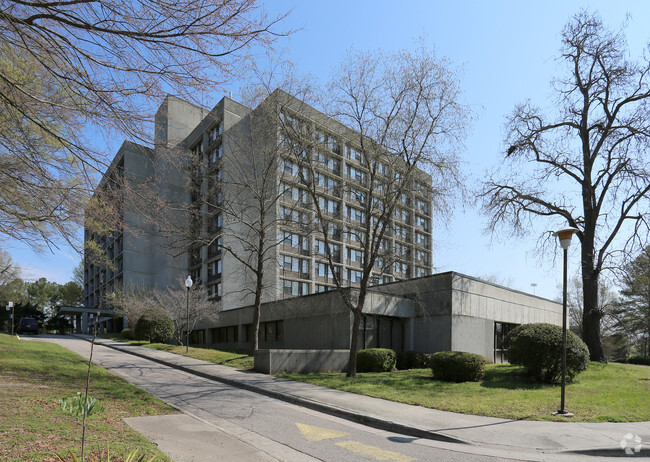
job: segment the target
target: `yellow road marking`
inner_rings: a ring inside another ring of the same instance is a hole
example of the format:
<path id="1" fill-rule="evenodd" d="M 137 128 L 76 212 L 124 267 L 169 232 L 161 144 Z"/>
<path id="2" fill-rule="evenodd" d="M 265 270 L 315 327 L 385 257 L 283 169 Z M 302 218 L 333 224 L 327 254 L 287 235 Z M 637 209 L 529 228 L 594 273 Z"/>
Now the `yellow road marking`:
<path id="1" fill-rule="evenodd" d="M 318 441 L 346 436 L 349 434 L 347 433 L 341 432 L 308 425 L 304 424 L 296 423 L 296 425 L 304 437 L 309 441 Z"/>
<path id="2" fill-rule="evenodd" d="M 344 442 L 335 443 L 336 445 L 352 452 L 364 455 L 379 461 L 384 461 L 407 462 L 414 461 L 415 459 L 405 455 L 371 446 L 354 441 L 346 441 Z"/>

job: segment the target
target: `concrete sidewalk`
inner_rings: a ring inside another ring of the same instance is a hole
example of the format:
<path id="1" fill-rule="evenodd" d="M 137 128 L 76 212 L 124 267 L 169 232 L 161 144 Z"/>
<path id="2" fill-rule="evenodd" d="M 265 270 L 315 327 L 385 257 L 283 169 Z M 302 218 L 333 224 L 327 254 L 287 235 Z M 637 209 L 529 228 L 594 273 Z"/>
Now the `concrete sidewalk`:
<path id="1" fill-rule="evenodd" d="M 579 460 L 583 456 L 597 456 L 605 458 L 624 457 L 640 459 L 650 458 L 650 422 L 624 423 L 592 423 L 517 421 L 441 411 L 384 400 L 287 380 L 259 373 L 235 369 L 165 352 L 98 338 L 96 343 L 161 363 L 206 378 L 249 390 L 309 408 L 325 412 L 378 428 L 408 435 L 437 441 L 446 448 L 456 447 L 464 452 L 528 460 L 548 461 L 553 460 Z"/>

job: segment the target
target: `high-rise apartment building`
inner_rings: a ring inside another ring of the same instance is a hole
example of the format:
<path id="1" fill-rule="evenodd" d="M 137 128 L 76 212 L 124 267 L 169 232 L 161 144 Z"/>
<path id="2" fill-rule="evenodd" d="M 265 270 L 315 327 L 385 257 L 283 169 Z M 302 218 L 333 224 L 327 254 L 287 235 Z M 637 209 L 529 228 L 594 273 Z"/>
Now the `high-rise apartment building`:
<path id="1" fill-rule="evenodd" d="M 185 209 L 179 229 L 185 228 L 188 234 L 177 240 L 156 221 L 143 218 L 152 211 L 127 205 L 115 208 L 123 217 L 111 232 L 86 227 L 86 238 L 105 251 L 104 259 L 85 258 L 85 307 L 98 306 L 107 294 L 121 287 L 162 288 L 174 285 L 189 275 L 227 310 L 252 304 L 253 276 L 242 260 L 250 260 L 254 227 L 264 227 L 264 302 L 332 290 L 334 272 L 345 287 L 360 283 L 367 239 L 372 239 L 378 221 L 386 220 L 386 230 L 380 239 L 375 235 L 378 253 L 370 279 L 373 285 L 431 275 L 432 261 L 432 227 L 431 178 L 421 170 L 409 171 L 408 182 L 400 183 L 403 162 L 395 154 L 383 153 L 367 158 L 371 141 L 278 89 L 254 110 L 225 97 L 209 112 L 171 96 L 166 99 L 156 115 L 154 149 L 125 142 L 102 180 L 97 193 L 124 185 L 126 195 L 153 184 L 161 204 L 177 204 L 172 210 Z"/>

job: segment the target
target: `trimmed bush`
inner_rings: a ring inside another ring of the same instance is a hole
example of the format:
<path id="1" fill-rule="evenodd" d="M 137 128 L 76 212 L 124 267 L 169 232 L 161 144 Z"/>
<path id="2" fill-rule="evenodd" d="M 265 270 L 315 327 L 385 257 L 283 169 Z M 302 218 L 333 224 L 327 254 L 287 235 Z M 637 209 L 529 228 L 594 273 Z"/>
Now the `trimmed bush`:
<path id="1" fill-rule="evenodd" d="M 394 369 L 396 362 L 396 354 L 392 349 L 374 348 L 357 351 L 357 372 L 389 372 Z"/>
<path id="2" fill-rule="evenodd" d="M 435 380 L 454 382 L 479 381 L 484 377 L 485 358 L 480 355 L 471 353 L 455 351 L 447 351 L 445 352 L 440 352 L 430 355 L 430 364 Z"/>
<path id="3" fill-rule="evenodd" d="M 526 324 L 515 328 L 506 336 L 506 345 L 508 349 L 508 359 L 511 364 L 520 365 L 525 367 L 527 375 L 538 382 L 552 384 L 561 382 L 562 348 L 562 327 L 549 324 Z M 566 372 L 567 381 L 572 381 L 575 376 L 586 369 L 589 363 L 589 353 L 586 345 L 578 336 L 571 331 L 567 331 Z"/>
<path id="4" fill-rule="evenodd" d="M 139 340 L 147 340 L 154 343 L 164 342 L 172 338 L 174 331 L 174 324 L 170 317 L 164 310 L 157 308 L 150 308 L 145 311 L 137 322 L 135 328 L 135 338 Z"/>
<path id="5" fill-rule="evenodd" d="M 121 331 L 121 337 L 126 340 L 135 340 L 135 334 L 133 329 L 129 328 L 126 328 Z"/>
<path id="6" fill-rule="evenodd" d="M 396 369 L 401 370 L 417 369 L 430 368 L 429 359 L 430 354 L 412 351 L 405 351 L 396 353 Z"/>
<path id="7" fill-rule="evenodd" d="M 642 365 L 650 366 L 650 356 L 644 356 L 636 355 L 638 356 L 633 356 L 629 358 L 628 357 L 627 363 L 631 364 Z"/>

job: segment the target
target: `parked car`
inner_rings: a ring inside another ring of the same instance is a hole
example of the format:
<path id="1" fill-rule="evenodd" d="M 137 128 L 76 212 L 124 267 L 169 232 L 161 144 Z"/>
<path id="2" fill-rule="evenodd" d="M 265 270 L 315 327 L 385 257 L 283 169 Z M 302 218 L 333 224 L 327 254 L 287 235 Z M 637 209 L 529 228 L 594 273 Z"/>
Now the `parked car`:
<path id="1" fill-rule="evenodd" d="M 33 318 L 21 318 L 18 324 L 17 333 L 26 334 L 38 334 L 38 325 L 37 321 Z"/>

